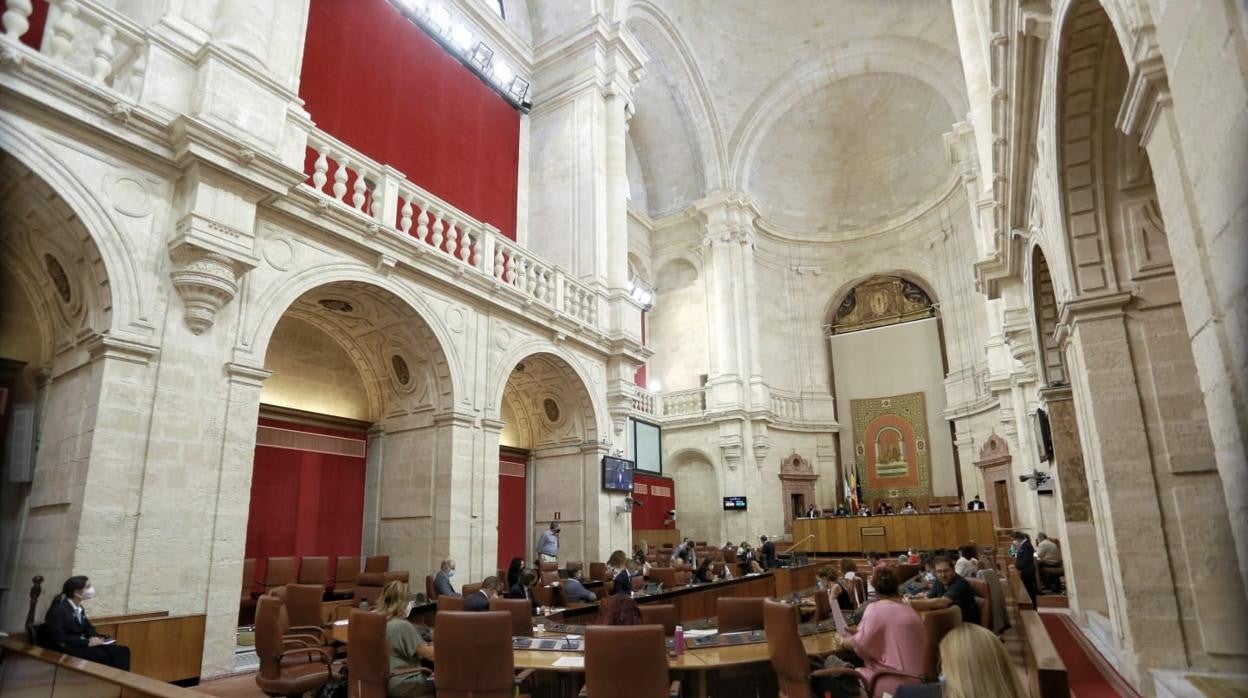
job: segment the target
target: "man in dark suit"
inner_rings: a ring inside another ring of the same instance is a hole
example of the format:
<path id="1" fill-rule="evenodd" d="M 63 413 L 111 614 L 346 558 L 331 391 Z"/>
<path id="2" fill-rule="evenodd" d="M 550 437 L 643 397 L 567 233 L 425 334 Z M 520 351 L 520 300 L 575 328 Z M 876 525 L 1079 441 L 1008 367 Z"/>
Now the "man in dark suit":
<path id="1" fill-rule="evenodd" d="M 1036 579 L 1035 550 L 1028 535 L 1020 531 L 1016 531 L 1011 535 L 1016 547 L 1015 566 L 1034 607 L 1038 593 Z"/>
<path id="2" fill-rule="evenodd" d="M 519 581 L 505 594 L 505 598 L 520 599 L 526 599 L 530 601 L 532 611 L 535 615 L 538 612 L 540 605 L 533 592 L 533 587 L 535 587 L 538 580 L 538 576 L 536 572 L 532 570 L 526 570 L 521 576 Z"/>
<path id="3" fill-rule="evenodd" d="M 463 598 L 463 610 L 470 612 L 484 612 L 489 610 L 490 599 L 496 596 L 499 584 L 498 578 L 494 576 L 490 576 L 483 581 L 480 589 L 472 594 Z"/>
<path id="4" fill-rule="evenodd" d="M 979 495 L 977 493 L 967 505 L 967 511 L 974 511 L 983 510 L 986 508 L 985 503 L 981 500 Z"/>
<path id="5" fill-rule="evenodd" d="M 81 603 L 94 597 L 95 593 L 86 576 L 74 576 L 64 582 L 62 593 L 55 598 L 46 613 L 44 624 L 40 631 L 40 638 L 48 648 L 73 656 L 114 667 L 126 671 L 130 669 L 130 652 L 128 647 L 114 644 L 113 640 L 97 632 L 86 616 Z"/>
<path id="6" fill-rule="evenodd" d="M 760 536 L 763 567 L 766 569 L 770 569 L 776 566 L 776 552 L 774 542 L 770 541 L 766 535 Z"/>

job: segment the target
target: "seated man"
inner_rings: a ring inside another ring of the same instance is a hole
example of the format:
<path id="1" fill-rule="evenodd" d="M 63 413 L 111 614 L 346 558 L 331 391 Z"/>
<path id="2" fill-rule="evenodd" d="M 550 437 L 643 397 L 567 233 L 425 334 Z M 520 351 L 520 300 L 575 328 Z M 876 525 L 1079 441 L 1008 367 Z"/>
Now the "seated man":
<path id="1" fill-rule="evenodd" d="M 437 595 L 458 598 L 462 596 L 454 590 L 450 580 L 454 576 L 456 563 L 454 559 L 445 559 L 441 561 L 439 572 L 435 575 L 434 582 L 434 589 Z"/>
<path id="2" fill-rule="evenodd" d="M 562 581 L 564 598 L 569 602 L 592 602 L 597 600 L 596 594 L 583 586 L 583 570 L 577 569 L 571 573 L 567 579 Z"/>
<path id="3" fill-rule="evenodd" d="M 480 589 L 466 597 L 463 602 L 463 610 L 470 612 L 484 612 L 489 610 L 490 600 L 498 595 L 499 579 L 493 575 L 485 579 L 482 584 Z"/>
<path id="4" fill-rule="evenodd" d="M 956 574 L 953 563 L 948 557 L 940 556 L 933 560 L 936 580 L 928 594 L 928 598 L 907 597 L 907 602 L 917 610 L 936 610 L 956 606 L 961 609 L 963 623 L 980 623 L 980 616 L 976 594 L 970 584 L 963 578 Z"/>
<path id="5" fill-rule="evenodd" d="M 1060 575 L 1062 570 L 1062 558 L 1060 548 L 1043 532 L 1037 532 L 1036 541 L 1035 557 L 1042 584 L 1048 587 L 1061 589 Z"/>
<path id="6" fill-rule="evenodd" d="M 844 517 L 849 515 L 849 511 L 845 504 L 842 503 L 837 505 L 834 516 L 839 517 Z"/>
<path id="7" fill-rule="evenodd" d="M 533 591 L 538 581 L 538 576 L 536 572 L 532 570 L 526 570 L 521 576 L 520 580 L 504 596 L 505 598 L 522 599 L 527 599 L 530 601 L 532 612 L 536 614 L 540 606 Z"/>
<path id="8" fill-rule="evenodd" d="M 959 576 L 965 578 L 973 578 L 978 571 L 979 567 L 979 562 L 975 555 L 976 551 L 974 545 L 964 545 L 959 550 L 959 556 L 955 564 L 955 573 Z"/>

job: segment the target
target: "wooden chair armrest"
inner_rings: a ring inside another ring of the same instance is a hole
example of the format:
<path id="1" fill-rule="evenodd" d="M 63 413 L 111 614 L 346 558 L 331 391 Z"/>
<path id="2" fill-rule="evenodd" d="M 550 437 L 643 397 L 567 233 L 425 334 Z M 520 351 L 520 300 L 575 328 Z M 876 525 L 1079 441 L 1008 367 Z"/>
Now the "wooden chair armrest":
<path id="1" fill-rule="evenodd" d="M 305 647 L 301 648 L 295 648 L 284 650 L 278 654 L 279 662 L 290 656 L 297 656 L 307 654 L 317 654 L 321 656 L 324 663 L 328 666 L 332 663 L 332 659 L 325 648 L 321 647 Z"/>
<path id="2" fill-rule="evenodd" d="M 311 635 L 324 637 L 326 633 L 322 626 L 291 626 L 286 629 L 285 635 Z"/>
<path id="3" fill-rule="evenodd" d="M 515 675 L 514 681 L 517 685 L 522 683 L 529 678 L 534 675 L 536 669 L 529 668 L 521 671 Z"/>
<path id="4" fill-rule="evenodd" d="M 317 639 L 310 636 L 297 636 L 291 637 L 283 637 L 282 641 L 284 647 L 293 648 L 311 648 L 324 646 Z"/>

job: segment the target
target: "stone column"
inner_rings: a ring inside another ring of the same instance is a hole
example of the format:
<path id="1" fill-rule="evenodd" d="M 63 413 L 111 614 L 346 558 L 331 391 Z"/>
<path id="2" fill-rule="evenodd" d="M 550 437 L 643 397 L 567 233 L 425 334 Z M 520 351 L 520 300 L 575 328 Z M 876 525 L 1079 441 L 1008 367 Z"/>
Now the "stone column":
<path id="1" fill-rule="evenodd" d="M 1161 532 L 1165 530 L 1134 370 L 1123 309 L 1130 295 L 1116 294 L 1105 297 L 1068 303 L 1062 310 L 1061 335 L 1069 367 L 1096 528 L 1098 552 L 1106 582 L 1111 625 L 1119 643 L 1119 668 L 1134 685 L 1140 686 L 1145 669 L 1174 665 L 1174 642 L 1183 632 L 1170 562 Z"/>
<path id="2" fill-rule="evenodd" d="M 1105 580 L 1097 551 L 1097 532 L 1092 510 L 1078 423 L 1071 389 L 1067 386 L 1044 389 L 1040 394 L 1049 418 L 1059 501 L 1061 505 L 1060 544 L 1068 596 L 1072 612 L 1086 621 L 1085 612 L 1089 610 L 1108 615 Z"/>
<path id="3" fill-rule="evenodd" d="M 478 578 L 484 570 L 495 571 L 493 558 L 486 563 L 486 551 L 482 550 L 480 539 L 480 503 L 474 507 L 474 492 L 480 489 L 480 473 L 473 462 L 479 455 L 474 448 L 478 433 L 474 426 L 474 417 L 466 413 L 450 412 L 434 419 L 436 439 L 433 473 L 433 491 L 434 517 L 429 556 L 430 570 L 435 560 L 445 555 L 457 560 L 470 578 Z M 491 555 L 497 554 L 494 549 L 487 552 Z"/>
<path id="4" fill-rule="evenodd" d="M 366 452 L 363 524 L 361 546 L 361 554 L 366 556 L 378 554 L 380 530 L 382 475 L 382 465 L 384 461 L 385 437 L 385 430 L 381 425 L 375 424 L 368 429 Z"/>

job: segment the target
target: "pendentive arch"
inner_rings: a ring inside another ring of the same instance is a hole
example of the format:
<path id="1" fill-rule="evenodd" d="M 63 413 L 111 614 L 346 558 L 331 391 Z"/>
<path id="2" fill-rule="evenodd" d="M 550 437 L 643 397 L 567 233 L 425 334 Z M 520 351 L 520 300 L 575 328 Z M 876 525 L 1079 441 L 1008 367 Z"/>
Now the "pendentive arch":
<path id="1" fill-rule="evenodd" d="M 589 387 L 596 383 L 586 371 L 577 357 L 551 342 L 534 339 L 519 343 L 494 362 L 487 373 L 489 382 L 486 393 L 487 397 L 485 419 L 498 420 L 501 416 L 501 408 L 511 375 L 514 369 L 528 357 L 546 355 L 563 369 L 572 387 L 578 390 L 577 398 L 589 412 L 583 430 L 585 443 L 597 443 L 603 438 L 611 438 L 611 429 L 607 410 L 598 393 Z"/>

